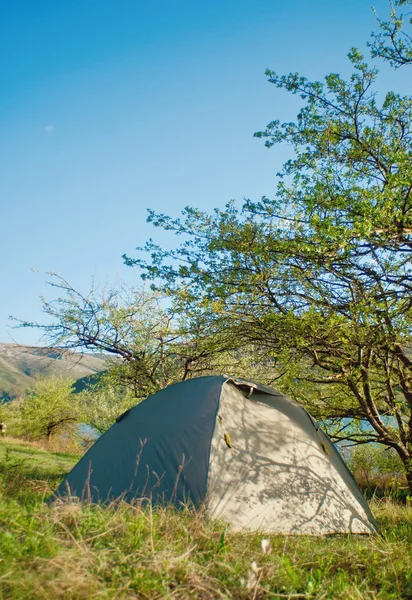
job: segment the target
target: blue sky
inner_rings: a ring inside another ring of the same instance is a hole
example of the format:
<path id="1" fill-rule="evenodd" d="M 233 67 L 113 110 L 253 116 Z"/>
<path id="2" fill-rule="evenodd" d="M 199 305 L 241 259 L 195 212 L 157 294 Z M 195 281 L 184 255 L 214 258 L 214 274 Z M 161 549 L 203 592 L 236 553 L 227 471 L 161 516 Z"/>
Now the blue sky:
<path id="1" fill-rule="evenodd" d="M 52 0 L 4 2 L 0 9 L 0 154 L 1 250 L 0 341 L 36 344 L 40 335 L 35 331 L 10 329 L 9 314 L 29 320 L 42 320 L 40 294 L 53 297 L 46 285 L 46 271 L 58 272 L 76 287 L 87 290 L 93 276 L 97 282 L 121 278 L 134 285 L 139 282 L 138 272 L 123 266 L 121 254 L 131 254 L 150 237 L 169 246 L 174 241 L 146 223 L 146 208 L 177 215 L 187 204 L 210 210 L 231 199 L 256 198 L 274 193 L 277 173 L 288 151 L 279 147 L 268 151 L 252 134 L 274 119 L 287 120 L 295 117 L 297 102 L 267 83 L 264 74 L 266 67 L 283 74 L 294 70 L 315 79 L 331 72 L 348 73 L 346 54 L 353 44 L 363 49 L 371 31 L 376 28 L 370 0 L 294 0 L 284 1 L 209 0 L 205 3 L 194 0 L 74 0 L 64 2 Z M 384 71 L 383 85 L 407 92 L 403 73 Z M 387 1 L 379 0 L 374 4 L 381 16 L 387 15 Z"/>

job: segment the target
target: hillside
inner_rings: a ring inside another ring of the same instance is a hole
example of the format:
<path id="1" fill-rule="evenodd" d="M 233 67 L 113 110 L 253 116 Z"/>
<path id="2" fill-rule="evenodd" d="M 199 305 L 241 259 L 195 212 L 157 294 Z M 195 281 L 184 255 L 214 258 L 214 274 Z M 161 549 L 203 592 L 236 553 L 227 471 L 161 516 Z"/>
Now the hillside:
<path id="1" fill-rule="evenodd" d="M 38 375 L 49 375 L 54 374 L 64 377 L 69 377 L 75 380 L 93 375 L 104 370 L 106 366 L 106 358 L 102 355 L 80 354 L 73 351 L 5 343 L 0 343 L 0 400 L 9 400 L 18 395 L 25 387 L 30 386 Z"/>

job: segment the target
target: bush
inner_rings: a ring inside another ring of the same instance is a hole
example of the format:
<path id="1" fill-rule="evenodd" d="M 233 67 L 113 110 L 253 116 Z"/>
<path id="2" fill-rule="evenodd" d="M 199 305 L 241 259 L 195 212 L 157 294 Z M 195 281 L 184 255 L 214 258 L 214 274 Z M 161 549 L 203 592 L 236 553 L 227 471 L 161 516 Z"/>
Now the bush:
<path id="1" fill-rule="evenodd" d="M 405 472 L 403 465 L 398 455 L 395 450 L 371 443 L 355 447 L 351 450 L 348 461 L 348 465 L 361 489 L 368 498 L 376 497 L 379 498 L 387 497 L 395 501 L 400 501 L 405 502 L 408 497 L 408 490 Z"/>

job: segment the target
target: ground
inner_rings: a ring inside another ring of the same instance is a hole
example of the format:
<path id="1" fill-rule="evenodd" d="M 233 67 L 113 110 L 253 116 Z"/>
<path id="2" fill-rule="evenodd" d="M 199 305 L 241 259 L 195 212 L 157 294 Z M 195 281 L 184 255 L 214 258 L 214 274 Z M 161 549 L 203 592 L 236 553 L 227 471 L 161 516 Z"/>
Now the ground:
<path id="1" fill-rule="evenodd" d="M 51 453 L 34 445 L 4 437 L 0 442 L 0 599 L 122 599 L 198 598 L 204 600 L 215 598 L 228 599 L 286 598 L 335 599 L 412 599 L 412 509 L 385 501 L 371 504 L 381 529 L 381 535 L 369 537 L 356 536 L 302 537 L 267 536 L 264 532 L 249 534 L 232 533 L 224 523 L 210 521 L 205 514 L 164 508 L 156 510 L 118 505 L 105 508 L 72 504 L 49 506 L 43 501 L 75 463 L 78 457 L 60 453 Z M 263 538 L 269 538 L 272 550 L 265 555 L 262 551 Z"/>

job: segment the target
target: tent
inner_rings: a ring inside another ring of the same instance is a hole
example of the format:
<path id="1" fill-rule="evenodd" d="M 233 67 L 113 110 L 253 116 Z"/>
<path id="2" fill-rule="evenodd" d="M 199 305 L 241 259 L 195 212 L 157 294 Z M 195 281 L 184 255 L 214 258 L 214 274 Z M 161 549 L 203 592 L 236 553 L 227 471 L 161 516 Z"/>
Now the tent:
<path id="1" fill-rule="evenodd" d="M 246 380 L 224 376 L 203 376 L 169 386 L 124 413 L 111 428 L 97 440 L 55 492 L 54 497 L 75 496 L 95 502 L 107 502 L 121 497 L 129 503 L 145 497 L 155 504 L 171 502 L 179 506 L 186 505 L 205 506 L 211 516 L 226 519 L 234 529 L 262 530 L 280 534 L 374 533 L 376 529 L 373 517 L 363 496 L 335 447 L 313 419 L 299 404 L 268 387 Z"/>

